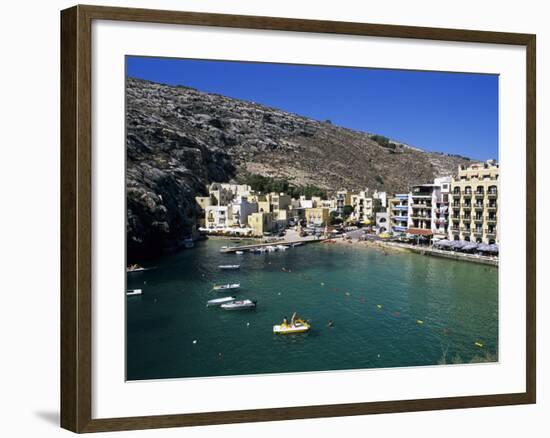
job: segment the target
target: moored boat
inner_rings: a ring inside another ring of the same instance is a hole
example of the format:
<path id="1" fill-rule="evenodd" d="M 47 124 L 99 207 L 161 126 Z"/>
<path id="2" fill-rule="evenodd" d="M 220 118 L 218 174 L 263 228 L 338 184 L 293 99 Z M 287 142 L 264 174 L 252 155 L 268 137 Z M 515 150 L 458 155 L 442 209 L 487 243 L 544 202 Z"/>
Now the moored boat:
<path id="1" fill-rule="evenodd" d="M 232 296 L 228 296 L 230 297 L 225 297 L 214 299 L 208 300 L 206 306 L 209 307 L 221 306 L 222 304 L 226 304 L 235 301 L 236 297 Z"/>
<path id="2" fill-rule="evenodd" d="M 240 265 L 219 265 L 218 268 L 224 270 L 236 270 L 240 269 Z"/>
<path id="3" fill-rule="evenodd" d="M 257 302 L 249 299 L 245 299 L 243 300 L 237 300 L 233 301 L 230 303 L 223 304 L 222 303 L 221 308 L 225 310 L 251 310 L 256 308 L 256 306 Z"/>
<path id="4" fill-rule="evenodd" d="M 244 254 L 245 253 L 241 250 L 237 251 L 236 250 L 235 254 L 240 255 Z"/>
<path id="5" fill-rule="evenodd" d="M 236 289 L 240 288 L 240 283 L 234 283 L 232 284 L 214 285 L 213 290 L 229 290 Z"/>
<path id="6" fill-rule="evenodd" d="M 137 264 L 133 264 L 127 267 L 127 273 L 141 272 L 153 269 L 154 268 L 145 268 Z"/>
<path id="7" fill-rule="evenodd" d="M 127 296 L 131 296 L 142 295 L 142 289 L 130 289 L 132 290 L 127 290 L 126 293 Z"/>

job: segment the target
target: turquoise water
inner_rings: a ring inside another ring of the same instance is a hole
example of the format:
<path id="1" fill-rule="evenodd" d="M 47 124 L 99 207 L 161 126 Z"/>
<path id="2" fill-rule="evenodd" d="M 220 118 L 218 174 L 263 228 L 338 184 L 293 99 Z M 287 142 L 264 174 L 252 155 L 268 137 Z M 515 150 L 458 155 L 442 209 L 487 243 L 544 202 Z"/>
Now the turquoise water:
<path id="1" fill-rule="evenodd" d="M 211 240 L 198 243 L 196 247 L 155 261 L 156 270 L 127 275 L 128 288 L 143 288 L 143 296 L 127 297 L 127 380 L 351 369 L 429 365 L 443 363 L 478 361 L 480 357 L 497 360 L 498 334 L 498 269 L 493 267 L 405 253 L 385 253 L 379 249 L 315 243 L 281 252 L 262 254 L 221 254 L 218 249 L 228 241 Z M 272 334 L 272 326 L 294 312 L 311 321 L 312 329 L 308 334 L 280 336 Z M 231 312 L 205 306 L 206 300 L 234 294 L 238 297 L 258 300 L 257 310 Z M 241 282 L 241 289 L 227 293 L 211 291 L 213 283 Z M 241 264 L 240 271 L 219 271 L 219 264 Z M 326 326 L 329 319 L 335 323 L 333 327 Z"/>

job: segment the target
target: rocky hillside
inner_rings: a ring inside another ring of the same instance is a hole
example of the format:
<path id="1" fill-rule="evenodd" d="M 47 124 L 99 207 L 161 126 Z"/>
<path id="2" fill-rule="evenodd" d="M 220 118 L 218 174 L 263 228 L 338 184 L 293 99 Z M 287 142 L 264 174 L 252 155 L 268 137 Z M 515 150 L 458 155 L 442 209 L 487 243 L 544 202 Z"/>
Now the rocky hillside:
<path id="1" fill-rule="evenodd" d="M 467 162 L 466 158 L 437 153 L 430 153 L 396 142 L 382 142 L 367 133 L 354 131 L 254 103 L 203 92 L 182 86 L 175 87 L 129 78 L 127 84 L 127 233 L 129 259 L 156 253 L 162 249 L 176 247 L 182 239 L 188 236 L 198 214 L 193 197 L 206 193 L 206 184 L 213 181 L 237 181 L 247 174 L 257 174 L 285 179 L 297 186 L 312 185 L 331 190 L 342 188 L 357 189 L 371 188 L 393 192 L 407 191 L 412 184 L 432 181 L 434 177 L 456 173 L 457 165 Z"/>

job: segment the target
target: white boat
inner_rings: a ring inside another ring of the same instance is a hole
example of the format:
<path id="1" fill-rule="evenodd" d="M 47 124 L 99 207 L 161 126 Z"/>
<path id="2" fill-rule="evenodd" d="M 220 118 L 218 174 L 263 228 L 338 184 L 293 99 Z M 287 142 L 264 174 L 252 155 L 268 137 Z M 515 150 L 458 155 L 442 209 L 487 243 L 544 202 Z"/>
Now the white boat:
<path id="1" fill-rule="evenodd" d="M 142 295 L 142 289 L 130 289 L 132 290 L 127 290 L 126 293 L 127 296 L 131 296 Z"/>
<path id="2" fill-rule="evenodd" d="M 276 251 L 276 247 L 274 246 L 269 245 L 271 246 L 266 246 L 265 248 L 267 252 L 274 252 Z"/>
<path id="3" fill-rule="evenodd" d="M 285 251 L 289 248 L 287 246 L 281 245 L 277 245 L 277 249 L 280 251 Z"/>
<path id="4" fill-rule="evenodd" d="M 127 273 L 141 272 L 153 269 L 154 268 L 145 268 L 140 266 L 136 264 L 132 265 L 131 264 L 128 268 L 127 266 Z"/>
<path id="5" fill-rule="evenodd" d="M 240 269 L 240 265 L 219 265 L 218 268 L 224 270 L 236 270 Z"/>
<path id="6" fill-rule="evenodd" d="M 222 304 L 221 307 L 225 310 L 246 310 L 255 309 L 256 305 L 256 301 L 254 301 L 247 299 L 243 299 L 245 300 L 237 300 L 233 301 L 230 303 Z"/>
<path id="7" fill-rule="evenodd" d="M 230 297 L 225 297 L 209 300 L 207 302 L 206 306 L 209 307 L 222 306 L 220 305 L 230 303 L 234 301 L 235 301 L 236 297 L 232 296 L 228 296 Z"/>
<path id="8" fill-rule="evenodd" d="M 228 284 L 218 285 L 214 285 L 213 290 L 229 290 L 236 289 L 240 288 L 240 283 L 235 283 L 233 284 Z"/>
<path id="9" fill-rule="evenodd" d="M 244 252 L 240 250 L 238 251 L 236 251 L 235 254 L 240 255 L 244 254 Z"/>

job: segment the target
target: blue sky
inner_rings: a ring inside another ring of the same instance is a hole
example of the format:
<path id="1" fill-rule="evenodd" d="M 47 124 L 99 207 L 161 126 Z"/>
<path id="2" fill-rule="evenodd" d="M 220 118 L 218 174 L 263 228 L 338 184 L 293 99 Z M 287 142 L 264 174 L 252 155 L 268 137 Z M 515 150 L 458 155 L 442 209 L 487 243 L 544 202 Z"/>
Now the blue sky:
<path id="1" fill-rule="evenodd" d="M 380 134 L 427 150 L 458 154 L 481 160 L 498 158 L 498 76 L 462 73 L 427 72 L 360 68 L 315 66 L 137 57 L 128 56 L 127 61 L 128 76 L 174 85 L 185 85 L 204 91 L 256 102 L 320 120 L 331 120 L 333 124 L 357 130 Z"/>

